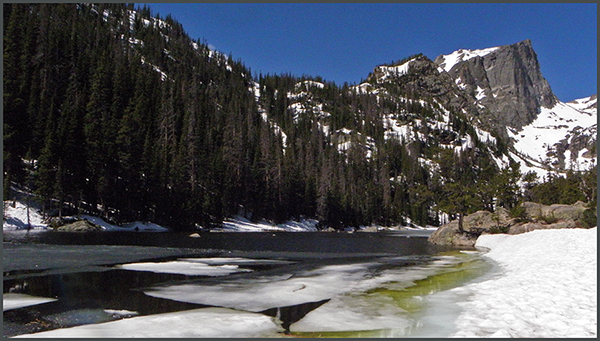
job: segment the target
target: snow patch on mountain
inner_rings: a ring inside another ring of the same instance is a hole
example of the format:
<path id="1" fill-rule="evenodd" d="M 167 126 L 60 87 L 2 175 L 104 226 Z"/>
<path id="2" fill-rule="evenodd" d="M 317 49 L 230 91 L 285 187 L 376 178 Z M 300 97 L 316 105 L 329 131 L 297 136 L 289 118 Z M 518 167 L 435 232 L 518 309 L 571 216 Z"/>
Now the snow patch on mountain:
<path id="1" fill-rule="evenodd" d="M 568 105 L 580 111 L 588 113 L 595 115 L 597 114 L 597 95 L 593 95 L 591 96 L 579 99 L 566 103 Z"/>
<path id="2" fill-rule="evenodd" d="M 454 66 L 460 62 L 468 60 L 477 57 L 482 57 L 495 51 L 500 47 L 494 47 L 490 48 L 476 50 L 472 50 L 460 49 L 448 55 L 442 55 L 443 61 L 440 66 L 444 71 L 449 72 Z"/>
<path id="3" fill-rule="evenodd" d="M 575 138 L 584 134 L 592 136 L 595 141 L 597 122 L 597 115 L 596 110 L 588 112 L 577 110 L 571 105 L 560 102 L 551 108 L 542 108 L 537 118 L 530 124 L 518 131 L 507 127 L 508 136 L 513 139 L 516 151 L 520 154 L 518 158 L 521 162 L 523 168 L 534 170 L 540 175 L 545 175 L 551 166 L 557 166 L 559 162 L 558 158 L 560 145 L 569 147 Z M 588 169 L 595 164 L 596 155 L 584 148 L 575 153 L 565 153 L 570 159 L 565 159 L 565 164 L 570 165 L 569 169 L 582 170 Z M 535 166 L 540 169 L 532 169 L 531 165 Z"/>
<path id="4" fill-rule="evenodd" d="M 374 73 L 378 75 L 377 80 L 380 83 L 385 81 L 389 78 L 402 76 L 408 72 L 411 62 L 415 60 L 414 58 L 400 65 L 394 66 L 379 66 L 375 68 Z"/>

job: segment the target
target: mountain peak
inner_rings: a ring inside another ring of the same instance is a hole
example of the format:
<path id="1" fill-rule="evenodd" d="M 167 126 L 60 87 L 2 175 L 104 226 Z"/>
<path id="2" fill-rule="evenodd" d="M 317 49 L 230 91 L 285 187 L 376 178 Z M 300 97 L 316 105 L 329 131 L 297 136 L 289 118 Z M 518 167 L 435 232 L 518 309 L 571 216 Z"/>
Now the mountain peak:
<path id="1" fill-rule="evenodd" d="M 515 44 L 477 50 L 459 50 L 448 55 L 440 55 L 434 60 L 438 66 L 449 74 L 462 89 L 475 95 L 476 104 L 483 108 L 489 109 L 491 116 L 487 120 L 501 126 L 507 126 L 519 129 L 523 126 L 532 122 L 538 115 L 542 107 L 551 108 L 558 102 L 548 83 L 542 76 L 536 54 L 533 49 L 531 40 L 527 39 Z"/>

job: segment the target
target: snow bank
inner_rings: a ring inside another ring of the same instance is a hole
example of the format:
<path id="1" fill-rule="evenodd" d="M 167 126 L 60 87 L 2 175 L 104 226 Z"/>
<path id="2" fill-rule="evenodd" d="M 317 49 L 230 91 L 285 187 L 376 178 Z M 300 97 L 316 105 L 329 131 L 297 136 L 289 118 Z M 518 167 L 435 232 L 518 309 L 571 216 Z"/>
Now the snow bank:
<path id="1" fill-rule="evenodd" d="M 518 235 L 483 235 L 478 238 L 476 246 L 492 249 L 485 256 L 498 263 L 502 272 L 497 276 L 488 280 L 453 289 L 454 293 L 469 298 L 459 304 L 464 310 L 457 319 L 457 337 L 540 337 L 548 338 L 567 337 L 597 337 L 597 228 L 583 229 L 538 230 Z"/>
<path id="2" fill-rule="evenodd" d="M 36 338 L 81 338 L 85 337 L 100 338 L 114 337 L 119 338 L 169 338 L 182 337 L 189 338 L 193 337 L 212 338 L 255 337 L 277 336 L 277 333 L 283 331 L 282 327 L 274 322 L 272 318 L 265 315 L 220 308 L 203 308 L 179 312 L 142 316 L 103 323 L 58 329 L 32 334 L 19 335 L 15 337 Z"/>
<path id="3" fill-rule="evenodd" d="M 4 217 L 6 218 L 3 222 L 3 230 L 26 230 L 28 227 L 27 206 L 21 202 L 5 201 L 4 204 Z M 43 222 L 43 217 L 35 208 L 29 208 L 29 223 L 32 225 L 29 227 L 33 230 L 43 230 L 47 229 L 47 224 Z"/>
<path id="4" fill-rule="evenodd" d="M 57 300 L 53 298 L 38 297 L 25 294 L 13 293 L 3 293 L 3 311 L 5 311 L 25 307 L 55 301 Z"/>
<path id="5" fill-rule="evenodd" d="M 4 212 L 3 231 L 27 230 L 27 224 L 28 220 L 27 215 L 27 205 L 19 201 L 14 202 L 12 201 L 4 201 Z M 133 231 L 137 229 L 138 231 L 159 232 L 166 232 L 168 229 L 154 223 L 148 222 L 141 222 L 137 221 L 128 223 L 122 226 L 111 224 L 105 221 L 100 217 L 83 214 L 78 217 L 100 226 L 103 230 L 110 231 Z M 35 207 L 30 207 L 29 212 L 29 221 L 31 225 L 31 230 L 47 230 L 48 226 L 43 217 Z"/>
<path id="6" fill-rule="evenodd" d="M 122 226 L 111 224 L 105 221 L 99 217 L 88 215 L 80 215 L 79 217 L 87 220 L 97 225 L 101 226 L 103 230 L 110 231 L 135 231 L 137 227 L 137 231 L 158 232 L 167 232 L 168 229 L 157 224 L 149 222 L 143 222 L 137 221 L 128 223 Z"/>
<path id="7" fill-rule="evenodd" d="M 376 68 L 382 75 L 376 80 L 380 83 L 383 83 L 387 78 L 394 77 L 399 77 L 405 74 L 407 74 L 410 66 L 410 63 L 416 59 L 414 58 L 400 65 L 394 66 L 379 66 Z"/>

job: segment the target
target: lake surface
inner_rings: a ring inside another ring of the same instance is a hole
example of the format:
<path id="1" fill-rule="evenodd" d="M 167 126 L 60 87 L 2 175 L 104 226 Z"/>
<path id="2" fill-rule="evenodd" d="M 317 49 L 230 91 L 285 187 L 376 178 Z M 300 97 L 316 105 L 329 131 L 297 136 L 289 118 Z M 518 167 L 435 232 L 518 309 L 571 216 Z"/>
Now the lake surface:
<path id="1" fill-rule="evenodd" d="M 200 237 L 194 238 L 185 233 L 100 232 L 96 233 L 18 232 L 5 232 L 3 247 L 4 294 L 20 294 L 57 299 L 51 302 L 4 311 L 4 337 L 60 328 L 93 324 L 141 316 L 216 307 L 256 313 L 274 317 L 283 329 L 278 336 L 336 336 L 355 337 L 427 335 L 425 296 L 460 285 L 485 273 L 489 266 L 474 253 L 464 253 L 452 248 L 434 246 L 427 243 L 428 231 L 396 231 L 371 233 L 288 232 L 200 233 Z M 364 324 L 349 323 L 356 317 Z"/>

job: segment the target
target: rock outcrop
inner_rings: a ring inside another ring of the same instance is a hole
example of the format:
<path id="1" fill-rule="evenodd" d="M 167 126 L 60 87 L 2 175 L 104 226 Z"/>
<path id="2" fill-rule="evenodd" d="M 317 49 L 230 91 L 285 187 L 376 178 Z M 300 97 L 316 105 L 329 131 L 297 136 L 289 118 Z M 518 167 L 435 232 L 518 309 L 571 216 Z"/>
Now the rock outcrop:
<path id="1" fill-rule="evenodd" d="M 559 101 L 553 93 L 548 82 L 542 76 L 536 54 L 529 39 L 516 44 L 503 46 L 493 49 L 488 53 L 465 59 L 454 64 L 447 72 L 455 81 L 461 87 L 468 93 L 473 94 L 479 107 L 485 107 L 489 112 L 480 119 L 497 127 L 510 127 L 518 129 L 532 122 L 537 116 L 542 106 L 549 108 L 555 105 Z M 436 64 L 443 66 L 449 63 L 447 56 L 441 55 L 434 60 Z"/>
<path id="2" fill-rule="evenodd" d="M 429 237 L 428 241 L 433 244 L 440 245 L 465 246 L 470 247 L 474 246 L 477 237 L 483 233 L 487 233 L 506 230 L 511 221 L 508 211 L 503 208 L 499 208 L 494 213 L 487 211 L 479 211 L 464 217 L 463 222 L 463 228 L 464 232 L 460 232 L 458 228 L 458 221 L 454 220 L 447 224 L 441 226 Z"/>
<path id="3" fill-rule="evenodd" d="M 456 220 L 442 226 L 431 235 L 428 240 L 431 244 L 465 247 L 473 247 L 477 239 L 481 234 L 501 233 L 514 234 L 526 233 L 535 230 L 544 229 L 580 228 L 585 227 L 583 222 L 584 212 L 588 209 L 583 202 L 579 201 L 572 205 L 553 204 L 549 206 L 531 202 L 526 202 L 521 205 L 524 209 L 524 214 L 519 217 L 511 217 L 506 209 L 500 208 L 494 213 L 486 211 L 479 211 L 464 217 L 463 226 L 464 233 L 458 230 L 458 221 Z"/>
<path id="4" fill-rule="evenodd" d="M 53 230 L 60 232 L 87 232 L 102 231 L 101 227 L 86 220 L 78 220 L 78 221 L 57 227 Z"/>
<path id="5" fill-rule="evenodd" d="M 451 75 L 445 72 L 440 72 L 438 65 L 427 57 L 423 55 L 417 57 L 400 65 L 380 66 L 376 67 L 366 80 L 375 84 L 386 83 L 395 85 L 404 92 L 424 98 L 432 97 L 446 108 L 458 112 L 463 111 L 472 116 L 479 115 L 478 109 L 473 101 L 472 97 L 457 86 Z"/>

